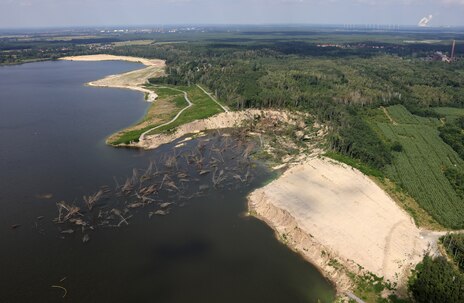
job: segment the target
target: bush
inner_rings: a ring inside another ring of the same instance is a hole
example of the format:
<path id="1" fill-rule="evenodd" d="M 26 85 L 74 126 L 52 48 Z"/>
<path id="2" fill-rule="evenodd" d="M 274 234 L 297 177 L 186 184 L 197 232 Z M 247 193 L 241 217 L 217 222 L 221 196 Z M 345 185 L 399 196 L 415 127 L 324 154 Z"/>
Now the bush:
<path id="1" fill-rule="evenodd" d="M 394 141 L 396 142 L 393 142 L 391 146 L 391 150 L 397 152 L 401 152 L 403 151 L 403 147 L 398 141 Z"/>

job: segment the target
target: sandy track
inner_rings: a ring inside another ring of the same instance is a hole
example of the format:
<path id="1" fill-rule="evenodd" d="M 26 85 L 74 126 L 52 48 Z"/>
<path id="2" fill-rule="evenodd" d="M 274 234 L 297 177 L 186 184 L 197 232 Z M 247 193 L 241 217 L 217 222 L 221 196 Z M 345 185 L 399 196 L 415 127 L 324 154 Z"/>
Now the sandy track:
<path id="1" fill-rule="evenodd" d="M 412 220 L 387 194 L 365 175 L 355 169 L 331 160 L 315 158 L 305 163 L 290 169 L 277 180 L 266 186 L 253 192 L 249 198 L 250 210 L 266 221 L 281 235 L 285 234 L 289 244 L 317 266 L 343 290 L 347 288 L 348 283 L 346 278 L 329 265 L 333 257 L 355 273 L 359 269 L 358 265 L 375 274 L 403 286 L 412 266 L 420 262 L 426 249 L 436 250 L 436 241 L 440 234 L 422 231 L 415 226 Z M 322 251 L 326 252 L 325 257 L 321 256 Z"/>
<path id="2" fill-rule="evenodd" d="M 96 81 L 89 82 L 88 85 L 98 87 L 102 87 L 119 88 L 135 90 L 146 94 L 146 99 L 149 103 L 155 101 L 157 97 L 156 93 L 143 87 L 143 85 L 147 83 L 148 79 L 161 76 L 164 74 L 165 62 L 164 60 L 140 58 L 136 57 L 118 56 L 101 54 L 97 55 L 78 56 L 70 57 L 66 57 L 60 58 L 60 60 L 75 61 L 124 61 L 140 63 L 144 64 L 146 67 L 141 69 L 117 75 L 112 75 Z"/>
<path id="3" fill-rule="evenodd" d="M 220 106 L 226 113 L 230 111 L 229 110 L 226 106 L 223 106 L 220 102 L 219 103 L 217 99 L 213 97 L 211 93 L 207 92 L 203 87 L 198 84 L 196 86 L 201 90 L 207 95 L 208 95 L 210 99 Z"/>

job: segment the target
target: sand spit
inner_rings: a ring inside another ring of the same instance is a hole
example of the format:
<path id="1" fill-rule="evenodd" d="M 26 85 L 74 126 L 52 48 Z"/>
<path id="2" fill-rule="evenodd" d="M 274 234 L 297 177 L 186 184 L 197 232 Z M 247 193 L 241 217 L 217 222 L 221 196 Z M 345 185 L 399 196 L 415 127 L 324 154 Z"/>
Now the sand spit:
<path id="1" fill-rule="evenodd" d="M 138 57 L 118 56 L 99 54 L 101 55 L 92 55 L 82 56 L 66 57 L 60 58 L 60 60 L 75 61 L 124 61 L 140 63 L 145 65 L 145 68 L 117 75 L 111 75 L 100 80 L 89 82 L 88 85 L 98 87 L 102 87 L 119 88 L 135 90 L 144 93 L 148 102 L 152 102 L 156 100 L 157 94 L 143 87 L 143 85 L 147 83 L 148 79 L 161 76 L 164 74 L 165 62 L 164 60 L 139 58 Z"/>
<path id="2" fill-rule="evenodd" d="M 95 55 L 72 56 L 60 58 L 60 60 L 75 61 L 126 61 L 131 62 L 140 63 L 146 66 L 158 66 L 161 62 L 164 66 L 164 61 L 156 59 L 149 59 L 138 57 L 123 56 L 119 56 L 103 54 L 97 54 Z"/>
<path id="3" fill-rule="evenodd" d="M 278 179 L 263 188 L 254 191 L 249 197 L 250 212 L 267 222 L 276 232 L 282 240 L 318 267 L 331 280 L 335 282 L 339 291 L 344 292 L 350 289 L 350 280 L 343 270 L 338 270 L 337 262 L 354 273 L 362 273 L 361 268 L 398 284 L 399 291 L 403 290 L 411 268 L 420 262 L 426 250 L 436 251 L 436 241 L 440 234 L 419 230 L 410 217 L 382 190 L 371 180 L 360 172 L 343 164 L 324 158 L 314 158 L 288 170 Z"/>
<path id="4" fill-rule="evenodd" d="M 164 144 L 170 143 L 170 142 L 188 134 L 197 133 L 201 131 L 236 127 L 241 125 L 247 121 L 251 121 L 255 115 L 264 116 L 271 116 L 282 121 L 283 120 L 288 120 L 289 116 L 286 112 L 271 110 L 244 110 L 246 111 L 227 112 L 221 113 L 206 119 L 198 120 L 180 126 L 172 133 L 167 133 L 152 135 L 146 135 L 137 143 L 130 144 L 130 146 L 138 147 L 146 149 L 154 149 Z"/>

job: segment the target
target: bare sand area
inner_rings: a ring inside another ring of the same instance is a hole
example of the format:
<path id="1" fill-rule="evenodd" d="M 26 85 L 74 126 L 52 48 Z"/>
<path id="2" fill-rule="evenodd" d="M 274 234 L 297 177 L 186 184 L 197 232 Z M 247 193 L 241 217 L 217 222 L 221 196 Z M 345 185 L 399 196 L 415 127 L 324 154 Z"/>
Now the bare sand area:
<path id="1" fill-rule="evenodd" d="M 404 287 L 411 268 L 421 260 L 426 250 L 436 251 L 436 242 L 440 234 L 421 230 L 417 228 L 411 218 L 380 188 L 370 179 L 357 170 L 348 166 L 326 158 L 314 158 L 288 170 L 278 179 L 266 186 L 253 192 L 249 197 L 250 212 L 267 222 L 276 232 L 283 241 L 321 269 L 326 276 L 337 284 L 339 291 L 346 291 L 350 289 L 350 280 L 343 271 L 338 270 L 337 262 L 341 264 L 350 271 L 359 274 L 366 270 L 386 279 L 398 283 L 399 288 Z"/>
<path id="2" fill-rule="evenodd" d="M 160 63 L 164 68 L 164 61 L 156 59 L 148 59 L 139 57 L 123 56 L 119 56 L 104 54 L 97 54 L 95 55 L 72 56 L 60 58 L 60 60 L 75 61 L 126 61 L 131 62 L 140 63 L 146 66 L 160 66 Z"/>
<path id="3" fill-rule="evenodd" d="M 129 89 L 139 91 L 146 94 L 146 99 L 149 103 L 155 101 L 157 97 L 156 93 L 143 87 L 143 85 L 147 83 L 148 79 L 164 75 L 165 61 L 156 59 L 148 59 L 135 57 L 107 55 L 103 54 L 94 55 L 78 56 L 60 58 L 60 60 L 75 61 L 124 61 L 140 63 L 146 66 L 145 68 L 117 75 L 111 75 L 100 80 L 89 82 L 87 85 L 99 87 L 107 87 Z"/>

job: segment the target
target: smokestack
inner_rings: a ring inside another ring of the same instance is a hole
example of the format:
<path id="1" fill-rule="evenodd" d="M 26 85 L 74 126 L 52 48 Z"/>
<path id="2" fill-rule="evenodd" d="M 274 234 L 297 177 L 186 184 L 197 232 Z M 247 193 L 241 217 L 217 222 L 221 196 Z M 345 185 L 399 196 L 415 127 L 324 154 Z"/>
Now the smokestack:
<path id="1" fill-rule="evenodd" d="M 455 50 L 456 40 L 453 40 L 452 46 L 451 57 L 450 59 L 452 63 L 453 60 L 454 62 Z"/>

